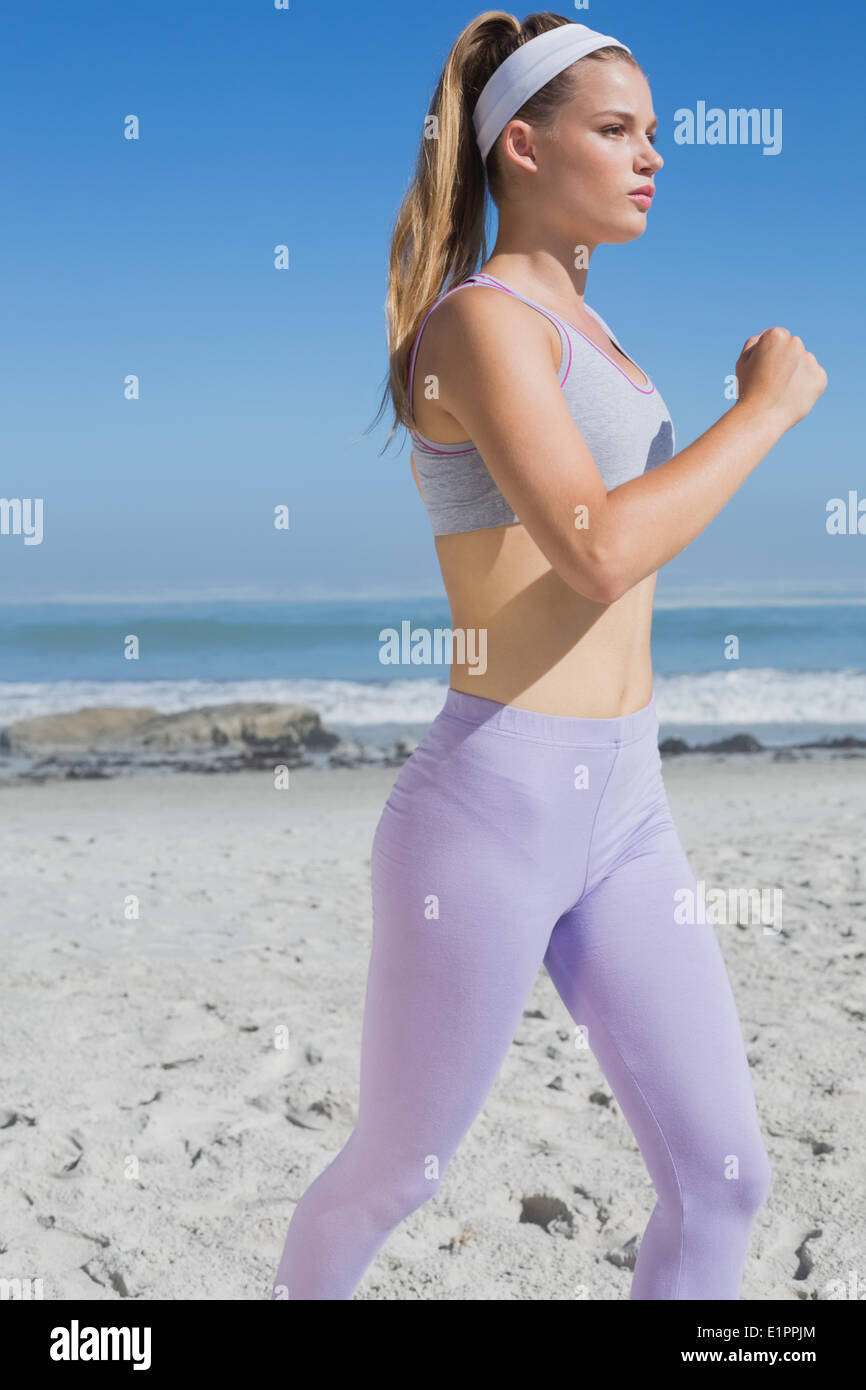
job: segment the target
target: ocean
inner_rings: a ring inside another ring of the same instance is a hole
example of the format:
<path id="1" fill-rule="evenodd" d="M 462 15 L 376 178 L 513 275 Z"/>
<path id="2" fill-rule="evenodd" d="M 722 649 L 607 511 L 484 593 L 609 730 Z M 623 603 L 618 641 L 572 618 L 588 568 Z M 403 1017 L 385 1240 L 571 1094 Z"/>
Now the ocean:
<path id="1" fill-rule="evenodd" d="M 448 665 L 382 664 L 380 632 L 409 623 L 412 631 L 449 627 L 449 613 L 444 599 L 391 597 L 294 602 L 252 601 L 37 603 L 0 605 L 0 729 L 17 719 L 96 705 L 146 705 L 167 713 L 209 704 L 236 701 L 291 701 L 315 707 L 324 722 L 345 736 L 383 744 L 404 732 L 419 738 L 442 705 L 448 678 Z M 656 604 L 653 627 L 653 655 L 660 736 L 703 742 L 737 732 L 750 732 L 767 746 L 849 734 L 866 738 L 866 600 L 689 606 Z M 738 660 L 725 659 L 725 641 L 732 634 L 739 640 Z M 125 659 L 124 646 L 130 634 L 138 639 L 139 659 Z"/>

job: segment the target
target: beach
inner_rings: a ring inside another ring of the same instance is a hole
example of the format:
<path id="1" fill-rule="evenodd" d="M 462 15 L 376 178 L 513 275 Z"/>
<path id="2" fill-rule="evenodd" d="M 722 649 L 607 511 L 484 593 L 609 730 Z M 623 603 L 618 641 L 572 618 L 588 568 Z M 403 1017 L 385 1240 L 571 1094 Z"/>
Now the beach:
<path id="1" fill-rule="evenodd" d="M 278 790 L 272 771 L 199 772 L 156 769 L 115 776 L 0 782 L 2 1037 L 0 1279 L 41 1279 L 46 1299 L 268 1299 L 293 1205 L 350 1134 L 357 1107 L 358 1060 L 371 925 L 369 859 L 373 833 L 397 766 L 300 766 Z M 773 1190 L 756 1221 L 740 1297 L 759 1300 L 823 1299 L 866 1293 L 866 1164 L 864 1153 L 866 756 L 813 750 L 779 758 L 768 754 L 690 754 L 663 760 L 673 815 L 696 877 L 707 884 L 783 890 L 781 928 L 729 921 L 716 927 L 737 1000 L 764 1136 L 773 1168 Z M 642 1157 L 592 1053 L 574 1050 L 572 1022 L 544 969 L 540 971 L 501 1073 L 435 1195 L 392 1234 L 357 1288 L 356 1299 L 626 1300 L 638 1244 L 655 1199 Z"/>

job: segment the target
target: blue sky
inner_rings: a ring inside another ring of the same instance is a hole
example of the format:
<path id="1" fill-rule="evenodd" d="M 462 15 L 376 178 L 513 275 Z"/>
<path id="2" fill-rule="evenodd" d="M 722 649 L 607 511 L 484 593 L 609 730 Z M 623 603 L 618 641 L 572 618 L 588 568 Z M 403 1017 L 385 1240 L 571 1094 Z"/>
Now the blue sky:
<path id="1" fill-rule="evenodd" d="M 409 446 L 402 429 L 382 455 L 391 413 L 368 435 L 385 380 L 384 292 L 390 230 L 414 164 L 424 114 L 449 47 L 482 5 L 302 2 L 278 12 L 271 1 L 151 2 L 134 5 L 16 6 L 3 24 L 5 332 L 0 343 L 2 496 L 44 498 L 44 540 L 37 547 L 0 535 L 0 586 L 5 597 L 439 594 L 442 590 L 430 529 L 409 471 Z M 862 11 L 777 1 L 650 6 L 636 1 L 558 10 L 627 42 L 648 72 L 665 163 L 646 235 L 629 245 L 598 249 L 585 296 L 660 387 L 683 449 L 728 408 L 722 388 L 746 337 L 777 322 L 800 334 L 828 371 L 830 385 L 810 417 L 782 440 L 704 533 L 660 575 L 659 594 L 864 592 L 866 537 L 826 535 L 825 503 L 866 485 L 862 438 L 863 314 Z M 698 104 L 783 109 L 783 150 L 766 157 L 759 146 L 675 145 L 674 111 Z M 290 530 L 275 533 L 270 516 L 279 502 L 290 508 Z M 141 400 L 124 401 L 123 380 L 131 372 L 141 377 Z M 125 141 L 122 122 L 132 112 L 140 119 L 140 140 Z M 290 246 L 290 270 L 273 269 L 273 247 Z"/>

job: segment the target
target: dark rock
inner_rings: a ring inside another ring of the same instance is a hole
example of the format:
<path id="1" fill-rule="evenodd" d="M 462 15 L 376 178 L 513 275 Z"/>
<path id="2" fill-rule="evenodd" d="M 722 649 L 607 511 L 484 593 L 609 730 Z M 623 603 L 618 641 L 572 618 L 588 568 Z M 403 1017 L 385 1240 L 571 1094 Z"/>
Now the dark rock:
<path id="1" fill-rule="evenodd" d="M 606 1261 L 618 1268 L 623 1268 L 631 1270 L 635 1268 L 638 1250 L 638 1236 L 633 1236 L 619 1248 L 608 1252 L 605 1256 Z"/>
<path id="2" fill-rule="evenodd" d="M 701 745 L 702 750 L 717 752 L 754 752 L 763 750 L 763 745 L 749 733 L 739 733 L 711 743 Z"/>
<path id="3" fill-rule="evenodd" d="M 418 746 L 418 741 L 412 737 L 404 735 L 397 738 L 389 747 L 386 753 L 386 764 L 391 765 L 399 765 L 407 760 Z"/>
<path id="4" fill-rule="evenodd" d="M 866 749 L 866 741 L 851 735 L 804 742 L 793 746 L 800 748 L 856 749 Z"/>
<path id="5" fill-rule="evenodd" d="M 341 740 L 328 756 L 329 765 L 335 767 L 354 767 L 383 761 L 384 756 L 382 752 L 361 741 L 355 740 Z"/>
<path id="6" fill-rule="evenodd" d="M 669 738 L 662 741 L 659 745 L 659 750 L 662 755 L 669 754 L 681 754 L 692 750 L 686 741 L 675 738 Z"/>

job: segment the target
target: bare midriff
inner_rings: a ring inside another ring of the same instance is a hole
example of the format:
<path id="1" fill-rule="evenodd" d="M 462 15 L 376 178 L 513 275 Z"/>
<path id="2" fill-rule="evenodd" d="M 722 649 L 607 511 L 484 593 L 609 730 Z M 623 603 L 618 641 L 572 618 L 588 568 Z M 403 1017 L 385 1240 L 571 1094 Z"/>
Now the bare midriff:
<path id="1" fill-rule="evenodd" d="M 469 642 L 465 662 L 451 664 L 449 685 L 455 690 L 547 714 L 594 718 L 617 717 L 646 707 L 654 693 L 650 640 L 656 574 L 650 575 L 610 605 L 595 602 L 577 593 L 559 576 L 521 523 L 435 537 L 435 546 L 450 607 L 452 631 L 462 630 Z M 454 444 L 466 438 L 459 424 L 436 400 L 425 399 L 423 391 L 415 390 L 415 426 L 427 439 Z M 597 324 L 585 328 L 579 326 L 622 365 L 638 384 L 644 375 L 616 349 Z M 424 348 L 436 349 L 432 318 L 419 344 L 414 382 L 425 380 Z M 561 346 L 557 330 L 549 323 L 554 366 L 559 367 Z"/>
<path id="2" fill-rule="evenodd" d="M 649 703 L 653 687 L 650 641 L 655 574 L 646 578 L 609 606 L 588 600 L 569 587 L 552 567 L 521 524 L 437 537 L 435 542 L 451 612 L 451 629 L 474 630 L 465 663 L 451 665 L 450 685 L 457 690 L 544 713 L 580 717 L 613 717 L 641 709 Z M 486 669 L 481 669 L 480 653 L 484 653 Z"/>

